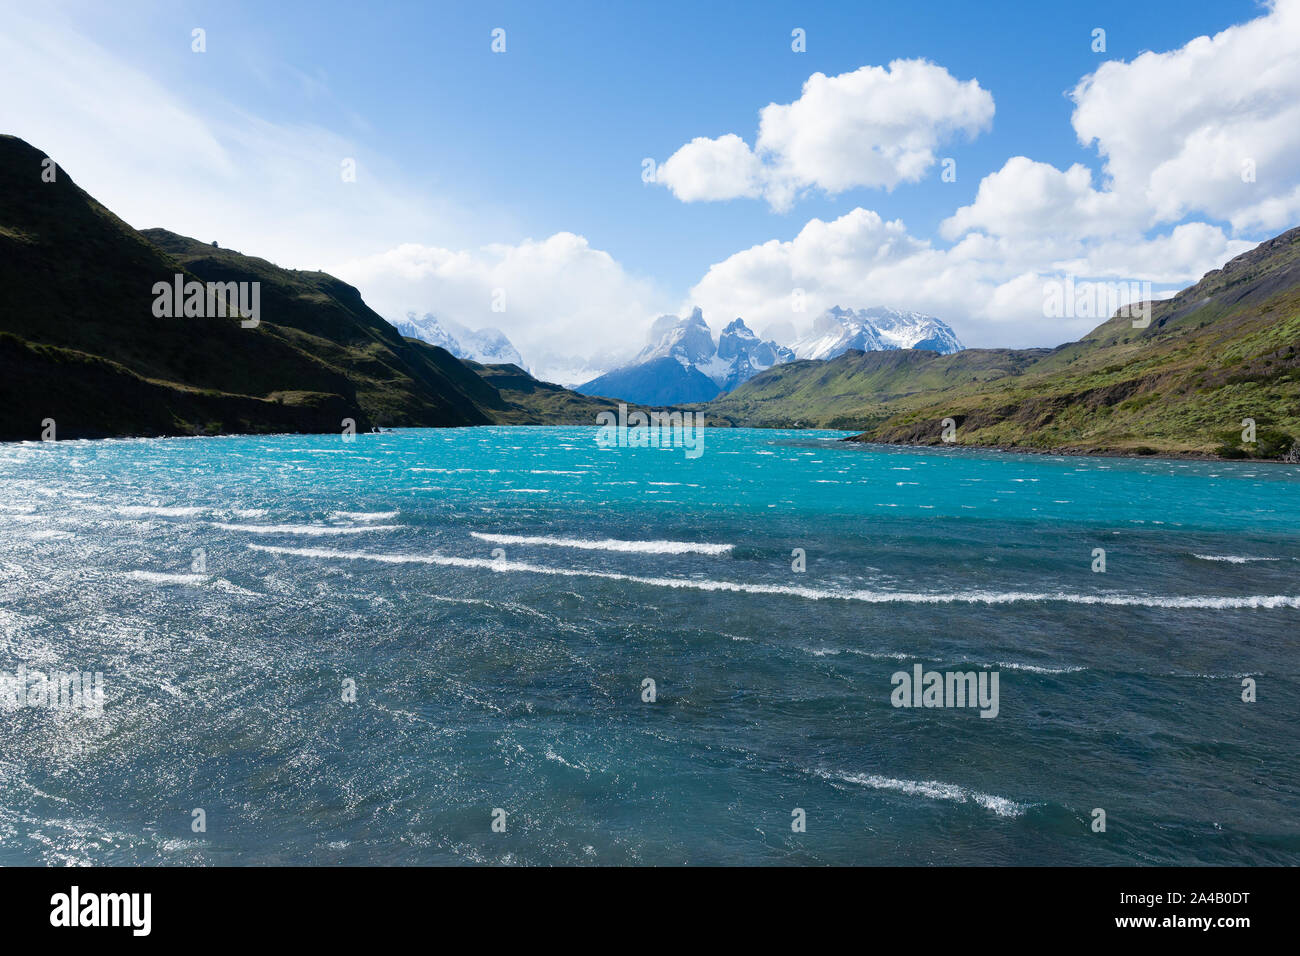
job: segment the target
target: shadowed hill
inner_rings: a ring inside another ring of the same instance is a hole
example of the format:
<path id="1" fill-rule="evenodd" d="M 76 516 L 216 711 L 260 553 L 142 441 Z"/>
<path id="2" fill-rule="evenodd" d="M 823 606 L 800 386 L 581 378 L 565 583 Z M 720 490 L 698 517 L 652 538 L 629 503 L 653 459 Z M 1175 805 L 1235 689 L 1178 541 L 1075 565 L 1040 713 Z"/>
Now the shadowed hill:
<path id="1" fill-rule="evenodd" d="M 342 374 L 353 387 L 357 402 L 366 416 L 384 426 L 454 425 L 485 424 L 491 420 L 477 407 L 499 404 L 499 395 L 445 349 L 402 336 L 395 327 L 365 305 L 357 289 L 326 273 L 282 269 L 264 260 L 206 244 L 159 229 L 146 229 L 141 234 L 204 282 L 259 281 L 261 288 L 261 328 L 293 350 L 307 355 Z"/>
<path id="2" fill-rule="evenodd" d="M 361 430 L 373 425 L 459 425 L 489 422 L 476 402 L 500 401 L 494 391 L 447 352 L 409 343 L 363 303 L 357 290 L 323 273 L 298 273 L 159 230 L 138 233 L 83 191 L 59 167 L 52 182 L 42 181 L 44 154 L 14 136 L 0 136 L 0 439 L 40 438 L 42 420 L 55 419 L 58 438 L 284 431 L 339 431 L 343 418 L 353 418 Z M 262 282 L 259 326 L 245 329 L 237 318 L 155 318 L 154 283 L 171 281 L 178 272 L 187 280 Z"/>

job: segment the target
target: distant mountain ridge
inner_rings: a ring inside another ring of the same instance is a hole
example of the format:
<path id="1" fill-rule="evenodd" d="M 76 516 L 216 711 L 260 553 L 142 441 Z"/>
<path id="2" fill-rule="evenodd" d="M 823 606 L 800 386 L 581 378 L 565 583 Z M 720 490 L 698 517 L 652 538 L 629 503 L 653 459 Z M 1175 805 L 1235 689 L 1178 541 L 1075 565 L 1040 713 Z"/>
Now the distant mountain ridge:
<path id="1" fill-rule="evenodd" d="M 935 317 L 915 312 L 904 312 L 882 307 L 854 310 L 833 306 L 817 318 L 810 334 L 795 343 L 792 348 L 797 358 L 822 360 L 834 358 L 850 350 L 877 351 L 900 349 L 917 349 L 949 355 L 964 348 L 951 327 Z"/>
<path id="2" fill-rule="evenodd" d="M 615 396 L 642 403 L 672 404 L 707 401 L 774 365 L 793 360 L 794 352 L 773 342 L 762 342 L 739 317 L 727 325 L 716 342 L 698 306 L 685 318 L 664 314 L 651 325 L 648 343 L 629 364 L 577 386 L 576 390 L 585 394 Z"/>
<path id="3" fill-rule="evenodd" d="M 409 311 L 405 319 L 393 323 L 403 336 L 415 338 L 446 349 L 457 357 L 484 364 L 509 364 L 525 367 L 523 358 L 504 333 L 495 328 L 471 329 L 449 319 L 440 319 L 429 313 L 419 316 Z"/>
<path id="4" fill-rule="evenodd" d="M 721 331 L 716 344 L 698 306 L 686 317 L 663 315 L 652 324 L 648 343 L 630 363 L 575 387 L 584 394 L 618 396 L 641 402 L 688 403 L 713 400 L 772 368 L 800 359 L 828 360 L 851 350 L 876 351 L 917 348 L 947 354 L 963 348 L 950 326 L 931 316 L 882 308 L 855 310 L 833 307 L 818 317 L 810 334 L 789 347 L 761 339 L 738 317 Z"/>
<path id="5" fill-rule="evenodd" d="M 82 191 L 60 167 L 53 182 L 42 182 L 44 154 L 16 137 L 0 135 L 0 440 L 36 440 L 49 420 L 61 438 L 287 432 L 337 432 L 345 418 L 363 432 L 372 425 L 430 427 L 488 424 L 595 424 L 595 415 L 625 399 L 660 407 L 690 402 L 716 425 L 837 428 L 859 432 L 855 440 L 1087 453 L 1207 455 L 1300 461 L 1300 228 L 1288 230 L 1224 264 L 1172 298 L 1150 304 L 1150 325 L 1135 327 L 1130 314 L 1118 313 L 1081 339 L 1052 349 L 962 349 L 946 325 L 931 317 L 880 309 L 830 309 L 798 348 L 829 359 L 800 358 L 789 348 L 761 340 L 739 319 L 726 325 L 715 344 L 700 312 L 660 318 L 638 364 L 620 370 L 628 387 L 583 394 L 533 379 L 518 363 L 477 363 L 399 330 L 368 307 L 357 289 L 327 274 L 280 268 L 265 260 L 159 229 L 136 231 Z M 151 307 L 155 285 L 179 282 L 260 284 L 260 323 L 246 328 L 236 316 L 164 318 Z M 475 347 L 504 349 L 490 340 Z"/>

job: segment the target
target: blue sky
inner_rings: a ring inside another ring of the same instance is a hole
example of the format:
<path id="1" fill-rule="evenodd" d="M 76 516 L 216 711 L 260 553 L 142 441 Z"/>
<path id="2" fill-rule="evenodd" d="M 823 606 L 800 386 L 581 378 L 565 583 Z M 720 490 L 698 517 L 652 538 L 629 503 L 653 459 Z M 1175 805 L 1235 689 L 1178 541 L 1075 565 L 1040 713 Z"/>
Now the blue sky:
<path id="1" fill-rule="evenodd" d="M 340 271 L 391 319 L 405 310 L 440 312 L 471 326 L 495 324 L 539 349 L 540 330 L 554 329 L 564 355 L 635 347 L 654 315 L 702 300 L 714 331 L 739 313 L 756 327 L 780 323 L 773 290 L 746 287 L 730 302 L 722 286 L 743 284 L 755 269 L 734 257 L 769 242 L 790 243 L 813 219 L 831 223 L 859 209 L 902 224 L 909 241 L 946 251 L 962 240 L 940 224 L 975 201 L 980 184 L 1018 155 L 1062 173 L 1077 162 L 1092 172 L 1091 189 L 1106 191 L 1105 156 L 1078 141 L 1069 92 L 1107 60 L 1129 65 L 1144 50 L 1173 57 L 1193 39 L 1270 15 L 1260 4 L 1224 0 L 1211 6 L 1179 3 L 680 4 L 172 3 L 67 3 L 33 13 L 21 4 L 4 5 L 10 55 L 0 126 L 48 150 L 80 183 L 137 227 L 160 225 L 299 267 Z M 836 77 L 897 60 L 924 60 L 959 84 L 976 81 L 995 106 L 979 132 L 940 134 L 932 152 L 956 160 L 957 180 L 946 184 L 933 163 L 914 181 L 830 191 L 806 183 L 788 209 L 754 197 L 682 202 L 669 187 L 641 182 L 643 158 L 662 163 L 695 137 L 737 136 L 753 148 L 763 106 L 795 103 L 813 73 Z M 1081 266 L 1080 274 L 1113 275 L 1126 264 L 1095 254 L 1106 242 L 1129 242 L 1127 278 L 1150 278 L 1173 289 L 1246 245 L 1295 223 L 1289 199 L 1298 171 L 1275 160 L 1266 183 L 1272 212 L 1243 214 L 1228 200 L 1150 215 L 1108 236 L 1087 228 L 1034 264 L 1019 250 L 978 278 L 1005 291 L 1011 278 Z M 1029 306 L 1021 323 L 997 324 L 993 292 L 963 304 L 959 290 L 918 291 L 915 271 L 859 287 L 812 275 L 808 285 L 849 306 L 885 305 L 936 312 L 973 344 L 1054 345 L 1082 329 L 1045 323 Z M 530 259 L 530 277 L 515 280 L 506 250 L 560 235 L 582 240 L 537 254 L 556 267 L 550 284 L 586 294 L 580 306 L 538 291 L 547 268 Z M 1275 27 L 1210 52 L 1229 70 L 1233 57 L 1284 62 L 1292 52 Z M 1115 79 L 1115 103 L 1150 94 L 1182 98 L 1173 61 L 1150 83 L 1135 69 Z M 1184 247 L 1176 268 L 1151 268 L 1160 247 L 1142 246 L 1190 222 L 1214 229 Z M 1117 131 L 1113 154 L 1132 153 L 1126 198 L 1152 192 L 1134 178 L 1180 156 L 1144 158 Z M 470 288 L 480 280 L 523 290 L 503 316 L 478 305 Z M 1235 114 L 1199 107 L 1169 136 L 1226 129 Z M 1284 70 L 1271 89 L 1248 91 L 1259 103 L 1291 96 L 1295 70 Z M 41 45 L 78 54 L 65 67 L 33 57 Z M 337 172 L 342 156 L 358 160 L 358 183 L 341 185 Z M 565 256 L 598 254 L 614 263 L 590 261 L 567 274 Z M 996 239 L 988 215 L 971 215 L 974 231 Z M 1252 131 L 1282 155 L 1275 125 Z M 791 29 L 806 30 L 807 53 L 791 52 Z M 492 53 L 490 31 L 506 29 L 506 53 Z M 206 30 L 206 52 L 190 50 L 194 27 Z M 577 325 L 556 314 L 568 308 L 592 313 Z M 1106 53 L 1090 49 L 1096 27 L 1106 30 Z M 431 261 L 408 247 L 441 250 Z M 408 256 L 381 257 L 406 244 Z"/>

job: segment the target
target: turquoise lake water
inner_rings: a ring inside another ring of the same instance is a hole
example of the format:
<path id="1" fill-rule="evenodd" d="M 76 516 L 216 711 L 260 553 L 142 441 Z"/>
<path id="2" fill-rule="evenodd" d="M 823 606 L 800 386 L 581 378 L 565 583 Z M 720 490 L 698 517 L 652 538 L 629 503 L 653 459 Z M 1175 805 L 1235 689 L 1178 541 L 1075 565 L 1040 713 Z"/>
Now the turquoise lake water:
<path id="1" fill-rule="evenodd" d="M 0 702 L 0 864 L 53 863 L 1247 864 L 1300 862 L 1300 468 L 1259 464 L 1057 457 L 843 444 L 841 432 L 708 430 L 698 459 L 677 450 L 597 447 L 592 428 L 480 428 L 340 436 L 277 436 L 0 445 L 0 669 L 101 671 L 103 714 Z M 991 720 L 972 708 L 895 708 L 892 674 L 922 670 L 997 672 L 1000 706 Z M 794 810 L 804 810 L 807 832 L 791 831 Z M 1095 808 L 1106 811 L 1106 832 L 1092 831 Z M 505 810 L 505 832 L 492 831 L 494 809 Z M 1248 677 L 1258 700 L 1241 700 Z"/>

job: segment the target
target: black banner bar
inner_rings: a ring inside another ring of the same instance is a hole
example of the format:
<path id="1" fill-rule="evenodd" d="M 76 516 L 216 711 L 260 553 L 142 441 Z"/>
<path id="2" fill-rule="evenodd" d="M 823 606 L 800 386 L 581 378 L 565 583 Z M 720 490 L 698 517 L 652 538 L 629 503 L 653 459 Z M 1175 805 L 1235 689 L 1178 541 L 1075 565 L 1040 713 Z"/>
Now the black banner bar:
<path id="1" fill-rule="evenodd" d="M 0 869 L 0 923 L 10 944 L 76 935 L 79 942 L 110 938 L 126 942 L 209 943 L 267 941 L 374 944 L 378 935 L 436 926 L 486 931 L 495 943 L 512 934 L 536 940 L 578 934 L 580 938 L 662 940 L 696 924 L 735 939 L 767 936 L 784 925 L 792 931 L 846 930 L 865 940 L 897 939 L 948 946 L 956 939 L 998 942 L 1134 937 L 1143 941 L 1207 939 L 1229 946 L 1258 928 L 1280 932 L 1290 922 L 1281 914 L 1295 882 L 1289 869 L 1123 869 L 937 868 L 782 870 L 726 869 L 552 869 L 544 873 L 498 869 L 253 868 L 183 869 Z"/>

